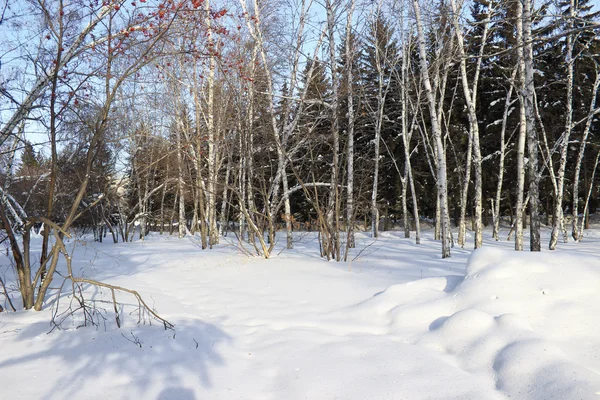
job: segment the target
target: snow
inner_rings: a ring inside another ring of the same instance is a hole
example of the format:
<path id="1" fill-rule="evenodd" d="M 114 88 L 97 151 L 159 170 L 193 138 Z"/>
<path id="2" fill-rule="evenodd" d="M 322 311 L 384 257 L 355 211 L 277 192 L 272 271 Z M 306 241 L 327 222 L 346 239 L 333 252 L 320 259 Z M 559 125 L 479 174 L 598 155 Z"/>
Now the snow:
<path id="1" fill-rule="evenodd" d="M 94 243 L 78 238 L 73 260 L 81 275 L 138 290 L 160 315 L 176 325 L 174 332 L 157 325 L 136 325 L 136 316 L 123 312 L 124 327 L 117 330 L 111 313 L 100 327 L 76 328 L 78 321 L 50 333 L 51 305 L 41 312 L 0 313 L 0 399 L 54 399 L 75 398 L 98 399 L 461 399 L 599 399 L 600 386 L 600 234 L 590 231 L 582 243 L 563 244 L 555 252 L 513 252 L 511 242 L 492 242 L 487 231 L 485 247 L 474 252 L 455 248 L 451 259 L 441 260 L 439 245 L 426 230 L 420 246 L 396 232 L 384 232 L 377 241 L 359 233 L 353 261 L 346 263 L 326 262 L 318 257 L 318 244 L 313 234 L 296 234 L 295 250 L 283 250 L 285 238 L 282 234 L 271 260 L 245 257 L 233 242 L 224 242 L 212 250 L 200 251 L 198 239 L 151 235 L 147 240 L 124 244 Z M 122 293 L 119 298 L 130 312 L 132 300 Z M 0 267 L 0 277 L 11 273 L 7 267 Z M 88 289 L 98 298 L 108 294 Z M 60 304 L 65 307 L 69 299 L 64 296 Z M 0 266 L 8 265 L 3 254 Z"/>

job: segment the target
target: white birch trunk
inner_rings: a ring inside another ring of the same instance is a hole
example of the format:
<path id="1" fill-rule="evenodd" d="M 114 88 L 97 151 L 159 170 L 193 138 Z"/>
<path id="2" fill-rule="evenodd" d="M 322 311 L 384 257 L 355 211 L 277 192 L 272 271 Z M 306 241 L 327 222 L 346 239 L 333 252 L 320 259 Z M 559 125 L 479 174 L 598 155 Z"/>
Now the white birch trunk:
<path id="1" fill-rule="evenodd" d="M 352 18 L 355 6 L 355 0 L 350 0 L 350 5 L 347 13 L 345 49 L 346 59 L 347 89 L 348 124 L 347 137 L 347 186 L 346 213 L 347 235 L 347 248 L 355 248 L 354 221 L 354 200 L 353 196 L 354 186 L 354 129 L 355 117 L 354 113 L 353 68 L 354 52 L 351 42 Z"/>
<path id="2" fill-rule="evenodd" d="M 406 238 L 410 238 L 410 225 L 409 221 L 407 200 L 408 190 L 408 164 L 405 162 L 403 174 L 401 178 L 401 183 L 402 189 L 401 187 L 402 194 L 401 192 L 402 213 L 403 217 L 404 237 Z"/>
<path id="3" fill-rule="evenodd" d="M 176 129 L 177 153 L 178 180 L 177 178 L 178 186 L 179 199 L 178 206 L 178 238 L 184 238 L 186 231 L 185 208 L 184 185 L 183 168 L 182 145 L 181 134 L 180 129 Z"/>
<path id="4" fill-rule="evenodd" d="M 565 173 L 566 168 L 569 143 L 572 129 L 573 105 L 573 88 L 574 66 L 573 51 L 574 43 L 572 34 L 568 34 L 566 40 L 566 50 L 565 61 L 567 65 L 567 82 L 566 115 L 565 128 L 560 146 L 561 154 L 557 176 L 557 191 L 555 201 L 553 224 L 549 246 L 549 250 L 555 250 L 558 240 L 559 231 L 563 225 L 563 211 L 562 206 L 564 193 Z M 575 15 L 575 1 L 570 0 L 570 13 L 568 26 L 572 29 Z M 568 238 L 565 236 L 565 243 Z"/>
<path id="5" fill-rule="evenodd" d="M 208 132 L 208 183 L 207 187 L 208 195 L 207 214 L 209 222 L 209 245 L 212 246 L 219 243 L 219 238 L 216 220 L 216 183 L 218 170 L 216 164 L 215 128 L 214 123 L 214 88 L 215 66 L 215 57 L 211 50 L 209 57 L 209 68 L 207 82 L 207 95 L 206 128 Z M 210 0 L 205 0 L 204 3 L 206 15 L 205 20 L 208 44 L 210 50 L 215 49 L 212 28 L 212 23 L 210 15 Z"/>
<path id="6" fill-rule="evenodd" d="M 474 245 L 475 249 L 481 247 L 483 226 L 482 221 L 482 164 L 481 149 L 479 141 L 479 135 L 478 122 L 476 112 L 478 79 L 480 74 L 481 62 L 487 39 L 489 23 L 492 11 L 492 4 L 488 2 L 487 15 L 484 24 L 479 55 L 477 59 L 474 76 L 471 90 L 469 86 L 466 64 L 466 55 L 462 30 L 458 19 L 459 11 L 456 5 L 455 0 L 451 0 L 451 5 L 453 12 L 453 19 L 455 31 L 458 43 L 458 47 L 460 59 L 460 68 L 463 90 L 468 112 L 470 138 L 469 142 L 472 144 L 474 169 L 475 175 L 475 241 Z M 463 214 L 461 228 L 463 231 L 463 244 L 464 242 L 464 216 Z M 465 193 L 468 189 L 468 180 L 465 181 Z M 463 193 L 463 199 L 466 200 L 466 196 Z"/>
<path id="7" fill-rule="evenodd" d="M 532 32 L 532 0 L 523 0 L 523 43 L 525 44 L 524 53 L 525 75 L 525 109 L 527 124 L 527 143 L 529 159 L 528 161 L 529 183 L 530 211 L 530 245 L 531 251 L 541 251 L 540 232 L 539 205 L 539 192 L 538 155 L 538 141 L 535 126 L 535 108 L 534 101 L 535 95 L 534 76 L 533 55 Z"/>
<path id="8" fill-rule="evenodd" d="M 231 171 L 232 166 L 231 155 L 228 159 L 226 170 L 225 179 L 223 187 L 223 191 L 221 209 L 221 213 L 220 224 L 218 228 L 219 229 L 218 233 L 220 237 L 226 232 L 224 230 L 228 223 L 227 207 L 228 203 L 228 188 Z"/>
<path id="9" fill-rule="evenodd" d="M 515 250 L 519 251 L 523 251 L 523 231 L 524 203 L 525 167 L 525 149 L 527 130 L 527 126 L 525 106 L 525 69 L 523 40 L 523 8 L 522 4 L 519 0 L 517 3 L 517 13 L 516 17 L 517 27 L 517 50 L 519 77 L 519 99 L 520 103 L 519 114 L 519 132 L 517 144 L 517 189 L 515 229 Z"/>
<path id="10" fill-rule="evenodd" d="M 504 110 L 500 135 L 500 147 L 498 180 L 495 197 L 493 204 L 494 213 L 493 230 L 493 237 L 497 242 L 499 239 L 499 233 L 501 214 L 501 198 L 505 165 L 506 147 L 506 133 L 508 117 L 512 103 L 511 98 L 512 98 L 513 86 L 511 85 L 508 90 L 505 100 Z M 515 69 L 512 75 L 512 81 L 515 80 L 517 69 Z"/>
<path id="11" fill-rule="evenodd" d="M 573 184 L 573 211 L 572 234 L 574 240 L 579 241 L 581 240 L 583 229 L 580 230 L 578 225 L 579 219 L 578 211 L 579 199 L 579 186 L 580 174 L 586 147 L 587 141 L 590 131 L 591 125 L 595 115 L 596 104 L 596 100 L 600 84 L 600 72 L 598 66 L 596 66 L 596 78 L 593 87 L 589 111 L 588 115 L 580 143 L 580 146 L 576 163 Z"/>
<path id="12" fill-rule="evenodd" d="M 293 249 L 293 244 L 292 221 L 291 206 L 289 198 L 289 185 L 288 181 L 287 172 L 284 170 L 282 177 L 283 194 L 284 202 L 284 213 L 286 228 L 286 249 Z"/>
<path id="13" fill-rule="evenodd" d="M 412 127 L 410 132 L 407 128 L 406 111 L 406 92 L 405 85 L 403 85 L 402 117 L 403 121 L 403 132 L 402 136 L 403 140 L 405 155 L 405 164 L 408 177 L 408 184 L 410 185 L 412 201 L 415 230 L 415 243 L 420 245 L 420 224 L 418 208 L 418 203 L 414 180 L 412 173 L 412 167 L 410 159 L 410 153 L 409 148 L 412 135 Z"/>
<path id="14" fill-rule="evenodd" d="M 375 61 L 378 75 L 377 80 L 377 108 L 375 111 L 375 128 L 374 147 L 373 170 L 373 183 L 371 196 L 372 236 L 376 238 L 379 236 L 379 211 L 377 205 L 378 188 L 379 168 L 381 133 L 384 115 L 384 111 L 387 89 L 384 80 L 384 76 L 385 72 L 383 63 L 386 61 L 386 54 L 381 54 L 381 50 L 379 46 L 378 39 L 374 37 L 375 57 Z M 380 10 L 378 7 L 377 13 L 378 15 Z M 373 23 L 377 24 L 377 20 Z"/>
<path id="15" fill-rule="evenodd" d="M 169 162 L 166 163 L 165 181 L 163 184 L 162 192 L 161 196 L 160 217 L 161 221 L 160 234 L 162 235 L 164 232 L 165 221 L 164 212 L 164 207 L 165 199 L 167 191 L 167 186 L 168 186 L 166 182 L 169 178 Z"/>
<path id="16" fill-rule="evenodd" d="M 256 71 L 255 67 L 258 54 L 258 48 L 256 44 L 252 51 L 251 61 L 252 65 L 252 75 L 253 79 L 249 86 L 248 91 L 247 127 L 246 150 L 245 154 L 246 168 L 246 196 L 248 207 L 248 211 L 253 214 L 257 213 L 254 198 L 254 131 L 253 127 L 254 121 L 254 105 L 255 93 L 254 78 Z M 255 231 L 248 229 L 248 239 L 254 246 L 255 240 Z"/>
<path id="17" fill-rule="evenodd" d="M 340 230 L 339 227 L 340 203 L 339 198 L 339 120 L 338 110 L 339 102 L 339 78 L 335 67 L 337 62 L 335 51 L 336 51 L 335 40 L 335 24 L 334 5 L 331 0 L 325 0 L 325 4 L 327 15 L 327 28 L 329 43 L 329 60 L 332 77 L 332 100 L 330 105 L 331 119 L 331 130 L 333 141 L 332 150 L 333 154 L 331 178 L 331 183 L 328 216 L 328 223 L 333 233 L 333 237 L 329 238 L 331 255 L 337 260 L 341 259 L 339 235 Z"/>
<path id="18" fill-rule="evenodd" d="M 580 234 L 579 241 L 582 239 L 585 226 L 586 215 L 588 214 L 589 203 L 593 190 L 595 186 L 594 184 L 596 171 L 598 167 L 600 159 L 600 150 L 597 154 L 594 164 L 594 168 L 592 174 L 590 184 L 586 198 L 584 207 L 583 216 L 579 230 L 580 230 Z"/>
<path id="19" fill-rule="evenodd" d="M 470 129 L 468 133 L 468 140 L 465 167 L 465 174 L 461 194 L 460 209 L 458 239 L 458 244 L 463 248 L 466 241 L 466 211 L 468 198 L 468 194 L 471 178 L 472 159 L 473 141 L 473 131 Z"/>
<path id="20" fill-rule="evenodd" d="M 450 257 L 449 234 L 450 227 L 449 223 L 446 172 L 446 162 L 441 134 L 441 129 L 439 124 L 435 101 L 430 81 L 427 63 L 425 38 L 420 13 L 420 8 L 418 0 L 413 0 L 418 36 L 418 43 L 420 59 L 420 67 L 425 93 L 428 101 L 433 137 L 436 145 L 437 165 L 437 181 L 438 197 L 440 205 L 441 230 L 442 246 L 442 258 Z"/>

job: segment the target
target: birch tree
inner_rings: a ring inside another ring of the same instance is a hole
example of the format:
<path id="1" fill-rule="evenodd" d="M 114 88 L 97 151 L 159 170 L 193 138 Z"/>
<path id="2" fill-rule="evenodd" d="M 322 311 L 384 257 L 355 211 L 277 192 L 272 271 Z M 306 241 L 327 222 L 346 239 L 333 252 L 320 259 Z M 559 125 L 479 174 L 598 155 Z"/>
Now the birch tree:
<path id="1" fill-rule="evenodd" d="M 559 150 L 560 148 L 560 159 L 558 169 L 556 176 L 556 194 L 553 218 L 553 225 L 549 245 L 549 250 L 555 250 L 558 240 L 559 231 L 563 225 L 563 200 L 565 181 L 565 173 L 567 162 L 567 156 L 572 129 L 573 109 L 573 88 L 574 66 L 575 61 L 573 56 L 574 42 L 573 34 L 569 33 L 566 38 L 566 47 L 565 60 L 567 69 L 566 78 L 567 93 L 566 94 L 566 107 L 565 126 L 564 131 L 560 139 Z M 575 15 L 575 1 L 571 0 L 570 3 L 568 29 L 572 31 Z M 565 242 L 567 238 L 565 235 Z"/>
<path id="2" fill-rule="evenodd" d="M 588 115 L 585 119 L 585 124 L 579 145 L 579 149 L 575 165 L 575 169 L 573 183 L 573 204 L 572 208 L 573 212 L 572 233 L 573 239 L 577 241 L 581 241 L 583 234 L 583 230 L 579 225 L 579 191 L 580 175 L 588 139 L 593 121 L 596 114 L 600 111 L 596 108 L 597 102 L 598 91 L 600 87 L 600 66 L 595 62 L 595 78 L 592 90 Z"/>
<path id="3" fill-rule="evenodd" d="M 540 178 L 538 172 L 538 141 L 535 123 L 536 123 L 534 98 L 535 100 L 534 69 L 532 27 L 532 13 L 533 9 L 532 0 L 523 0 L 523 33 L 524 59 L 523 63 L 525 78 L 524 96 L 527 138 L 528 160 L 530 223 L 530 243 L 531 251 L 541 251 L 539 208 L 539 182 Z"/>
<path id="4" fill-rule="evenodd" d="M 515 18 L 517 27 L 517 60 L 519 75 L 519 130 L 517 142 L 517 191 L 515 229 L 515 250 L 519 251 L 523 251 L 523 222 L 525 210 L 524 205 L 525 169 L 525 146 L 527 135 L 526 96 L 525 90 L 526 84 L 524 42 L 523 6 L 520 1 L 517 1 L 517 10 Z"/>
<path id="5" fill-rule="evenodd" d="M 469 134 L 472 139 L 470 140 L 473 150 L 475 173 L 475 241 L 474 245 L 475 249 L 481 247 L 482 243 L 482 233 L 483 229 L 482 220 L 482 162 L 478 122 L 476 110 L 478 81 L 481 67 L 482 58 L 487 40 L 489 22 L 493 11 L 491 2 L 488 3 L 487 16 L 484 22 L 479 53 L 476 62 L 473 81 L 471 86 L 468 79 L 466 64 L 466 54 L 462 29 L 459 22 L 460 9 L 456 4 L 456 0 L 451 0 L 454 27 L 457 40 L 460 59 L 460 71 L 464 96 L 466 101 L 469 123 Z M 459 231 L 462 232 L 462 241 L 459 233 L 459 244 L 464 243 L 464 215 L 461 215 L 461 226 Z"/>
<path id="6" fill-rule="evenodd" d="M 347 168 L 346 216 L 347 234 L 347 249 L 355 247 L 354 222 L 354 128 L 355 120 L 354 107 L 353 64 L 355 55 L 354 44 L 352 38 L 352 22 L 355 6 L 355 0 L 350 0 L 348 5 L 345 32 L 345 49 L 347 88 L 347 105 L 348 109 L 347 118 L 347 152 L 346 156 Z"/>
<path id="7" fill-rule="evenodd" d="M 437 162 L 436 169 L 438 198 L 440 206 L 441 232 L 442 248 L 442 258 L 451 257 L 449 238 L 450 232 L 450 224 L 448 210 L 448 195 L 446 165 L 446 159 L 443 147 L 441 128 L 439 122 L 438 113 L 427 66 L 426 45 L 419 4 L 418 0 L 414 0 L 413 4 L 417 28 L 420 68 L 424 90 L 427 100 L 431 123 L 432 134 L 436 147 L 436 154 Z"/>

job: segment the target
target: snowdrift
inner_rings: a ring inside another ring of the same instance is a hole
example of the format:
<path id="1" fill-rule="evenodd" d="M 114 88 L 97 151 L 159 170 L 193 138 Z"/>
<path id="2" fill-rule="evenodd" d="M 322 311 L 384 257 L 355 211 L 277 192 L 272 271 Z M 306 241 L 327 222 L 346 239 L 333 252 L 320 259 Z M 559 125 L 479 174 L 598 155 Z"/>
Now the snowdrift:
<path id="1" fill-rule="evenodd" d="M 461 369 L 488 381 L 489 385 L 512 398 L 525 399 L 596 399 L 600 398 L 600 285 L 600 263 L 597 257 L 558 253 L 525 253 L 489 248 L 483 248 L 474 252 L 468 261 L 465 278 L 458 283 L 449 278 L 431 278 L 393 286 L 356 307 L 362 317 L 377 316 L 387 321 L 391 332 L 401 335 L 409 333 L 408 340 L 413 343 L 449 355 L 451 360 Z"/>

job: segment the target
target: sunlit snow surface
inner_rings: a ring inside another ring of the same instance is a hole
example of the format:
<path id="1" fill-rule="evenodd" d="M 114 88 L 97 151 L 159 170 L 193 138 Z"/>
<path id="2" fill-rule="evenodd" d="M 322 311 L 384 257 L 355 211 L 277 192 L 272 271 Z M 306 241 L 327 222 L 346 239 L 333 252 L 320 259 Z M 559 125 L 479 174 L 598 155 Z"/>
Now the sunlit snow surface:
<path id="1" fill-rule="evenodd" d="M 199 239 L 153 235 L 143 242 L 94 244 L 80 237 L 74 252 L 74 264 L 81 275 L 138 290 L 158 313 L 176 325 L 175 331 L 166 331 L 158 324 L 138 326 L 136 315 L 130 315 L 133 299 L 122 293 L 118 299 L 126 303 L 122 317 L 126 326 L 117 330 L 111 312 L 99 327 L 74 329 L 80 321 L 67 322 L 63 330 L 50 332 L 51 304 L 42 312 L 0 313 L 0 399 L 309 399 L 596 399 L 600 399 L 600 255 L 600 234 L 590 231 L 582 243 L 559 244 L 558 251 L 538 254 L 512 252 L 513 242 L 493 242 L 486 231 L 485 247 L 475 252 L 454 248 L 451 260 L 440 259 L 440 246 L 426 231 L 421 246 L 397 232 L 386 232 L 376 241 L 361 233 L 348 263 L 327 262 L 320 258 L 315 235 L 298 233 L 294 250 L 282 250 L 286 238 L 281 235 L 272 259 L 248 258 L 233 244 L 231 235 L 213 250 L 200 250 Z M 0 258 L 0 275 L 10 281 L 12 273 L 3 254 Z M 100 299 L 110 294 L 89 289 L 88 295 Z M 64 294 L 60 308 L 70 301 Z"/>

